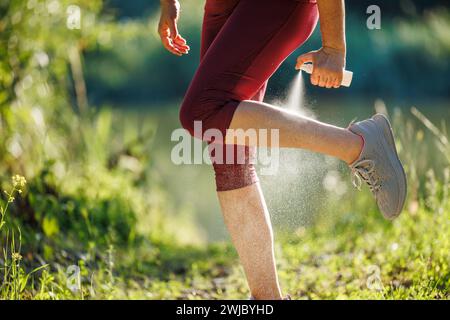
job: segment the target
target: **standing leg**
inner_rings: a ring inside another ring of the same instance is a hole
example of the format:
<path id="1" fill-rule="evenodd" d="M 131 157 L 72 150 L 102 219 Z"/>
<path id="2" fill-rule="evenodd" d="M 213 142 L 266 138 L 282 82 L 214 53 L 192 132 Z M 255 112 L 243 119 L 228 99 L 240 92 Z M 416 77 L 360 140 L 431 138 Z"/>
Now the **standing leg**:
<path id="1" fill-rule="evenodd" d="M 247 278 L 252 297 L 256 299 L 281 299 L 281 292 L 277 276 L 274 252 L 273 233 L 269 215 L 261 189 L 258 182 L 254 166 L 251 162 L 252 156 L 256 151 L 256 147 L 237 146 L 237 148 L 245 148 L 244 154 L 245 158 L 242 164 L 214 164 L 217 183 L 217 193 L 225 223 L 239 256 Z M 238 1 L 220 2 L 212 0 L 207 0 L 202 32 L 201 59 L 202 59 L 236 5 Z M 263 102 L 267 80 L 250 100 Z M 226 145 L 223 149 L 225 154 L 232 149 L 237 153 L 236 147 L 232 145 Z M 237 190 L 236 186 L 243 186 Z"/>
<path id="2" fill-rule="evenodd" d="M 218 192 L 218 194 L 225 222 L 229 231 L 233 243 L 238 253 L 240 260 L 245 272 L 252 297 L 256 299 L 275 300 L 282 298 L 281 291 L 279 285 L 275 261 L 273 235 L 269 214 L 259 183 L 257 183 L 238 189 Z"/>

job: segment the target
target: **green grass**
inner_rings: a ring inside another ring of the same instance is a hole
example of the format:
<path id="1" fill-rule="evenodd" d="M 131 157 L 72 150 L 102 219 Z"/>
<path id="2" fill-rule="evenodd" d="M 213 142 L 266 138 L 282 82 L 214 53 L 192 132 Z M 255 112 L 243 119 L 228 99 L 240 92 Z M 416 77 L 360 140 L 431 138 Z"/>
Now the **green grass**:
<path id="1" fill-rule="evenodd" d="M 370 231 L 361 231 L 360 221 L 349 222 L 338 232 L 324 228 L 301 228 L 295 236 L 277 238 L 277 255 L 279 262 L 280 279 L 285 291 L 289 293 L 296 299 L 448 299 L 450 282 L 449 255 L 450 245 L 448 235 L 450 217 L 448 204 L 445 213 L 435 214 L 420 207 L 415 214 L 406 212 L 392 224 L 379 221 L 375 216 L 377 212 L 368 212 L 364 219 L 366 224 L 372 224 Z M 75 299 L 80 298 L 113 299 L 246 299 L 248 295 L 243 273 L 238 264 L 236 255 L 228 243 L 214 244 L 203 247 L 176 245 L 169 243 L 152 241 L 125 251 L 113 252 L 113 257 L 80 260 L 81 272 L 81 283 L 74 292 L 67 289 L 68 277 L 65 268 L 53 263 L 42 272 L 37 283 L 28 287 L 22 294 L 22 298 L 44 299 Z"/>

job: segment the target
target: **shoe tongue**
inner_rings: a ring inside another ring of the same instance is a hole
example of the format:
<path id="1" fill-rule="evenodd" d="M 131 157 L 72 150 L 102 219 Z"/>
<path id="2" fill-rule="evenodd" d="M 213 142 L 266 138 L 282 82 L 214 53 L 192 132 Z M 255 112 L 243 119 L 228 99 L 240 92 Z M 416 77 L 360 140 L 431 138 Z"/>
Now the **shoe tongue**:
<path id="1" fill-rule="evenodd" d="M 348 126 L 348 130 L 352 132 L 361 136 L 362 135 L 362 131 L 359 125 L 357 124 L 359 123 L 352 123 Z"/>

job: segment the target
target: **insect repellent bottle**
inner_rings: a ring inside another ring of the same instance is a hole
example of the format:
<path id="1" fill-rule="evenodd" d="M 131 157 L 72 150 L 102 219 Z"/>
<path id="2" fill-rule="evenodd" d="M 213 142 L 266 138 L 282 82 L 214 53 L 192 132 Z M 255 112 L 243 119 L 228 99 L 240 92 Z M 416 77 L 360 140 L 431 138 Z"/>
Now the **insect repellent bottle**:
<path id="1" fill-rule="evenodd" d="M 341 84 L 343 86 L 349 87 L 352 81 L 353 73 L 353 72 L 346 70 L 344 70 L 343 77 Z M 305 63 L 299 68 L 303 71 L 309 74 L 312 74 L 313 70 L 313 64 L 307 63 Z"/>

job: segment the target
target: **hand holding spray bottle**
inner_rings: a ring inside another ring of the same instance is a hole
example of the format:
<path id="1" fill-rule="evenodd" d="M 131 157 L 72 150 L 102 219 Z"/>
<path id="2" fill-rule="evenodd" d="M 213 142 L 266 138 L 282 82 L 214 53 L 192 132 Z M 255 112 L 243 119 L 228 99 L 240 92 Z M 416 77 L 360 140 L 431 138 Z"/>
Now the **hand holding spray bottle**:
<path id="1" fill-rule="evenodd" d="M 352 81 L 353 73 L 353 72 L 346 70 L 344 70 L 343 77 L 341 84 L 343 86 L 349 87 Z M 309 63 L 304 63 L 299 69 L 309 74 L 312 74 L 313 70 L 313 64 Z"/>

